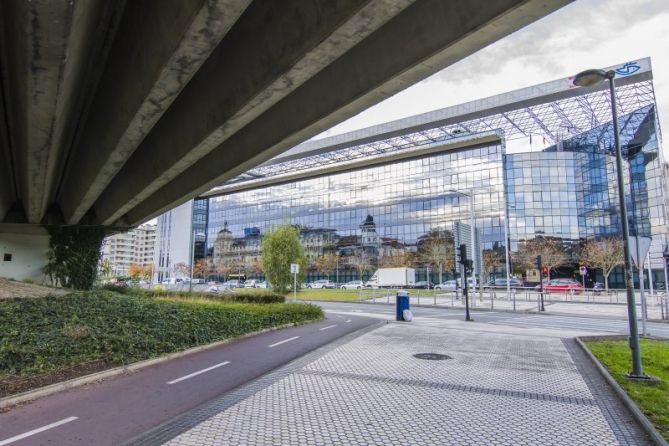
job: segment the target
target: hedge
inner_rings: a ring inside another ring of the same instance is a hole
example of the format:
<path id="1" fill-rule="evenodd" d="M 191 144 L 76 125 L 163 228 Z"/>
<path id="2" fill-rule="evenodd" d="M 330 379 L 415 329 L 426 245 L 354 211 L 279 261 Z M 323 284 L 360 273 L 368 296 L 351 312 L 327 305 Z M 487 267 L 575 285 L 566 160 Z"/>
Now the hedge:
<path id="1" fill-rule="evenodd" d="M 323 318 L 323 312 L 318 306 L 304 304 L 258 304 L 227 303 L 210 300 L 174 300 L 163 298 L 142 298 L 98 290 L 85 293 L 54 297 L 0 300 L 0 371 L 0 375 L 28 375 L 57 370 L 78 364 L 102 360 L 112 364 L 123 364 L 182 350 L 195 346 L 242 335 L 246 333 L 291 323 L 300 323 Z"/>
<path id="2" fill-rule="evenodd" d="M 285 296 L 277 293 L 267 292 L 241 292 L 237 291 L 227 292 L 220 294 L 215 293 L 195 292 L 168 290 L 163 291 L 153 290 L 148 290 L 137 287 L 120 286 L 111 284 L 100 286 L 102 290 L 114 291 L 122 294 L 156 298 L 193 299 L 199 299 L 223 302 L 253 303 L 260 304 L 285 303 Z"/>

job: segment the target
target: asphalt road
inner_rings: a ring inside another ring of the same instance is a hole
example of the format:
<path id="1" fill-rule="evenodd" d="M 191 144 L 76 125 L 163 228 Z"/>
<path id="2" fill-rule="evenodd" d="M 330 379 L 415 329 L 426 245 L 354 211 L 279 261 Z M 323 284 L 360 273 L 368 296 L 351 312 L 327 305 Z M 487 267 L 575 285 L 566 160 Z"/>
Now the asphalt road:
<path id="1" fill-rule="evenodd" d="M 136 372 L 49 396 L 0 414 L 0 445 L 114 445 L 132 438 L 303 355 L 344 335 L 378 322 L 378 320 L 366 317 L 330 314 L 325 321 L 266 333 L 142 369 Z"/>
<path id="2" fill-rule="evenodd" d="M 530 314 L 519 312 L 472 311 L 472 316 L 477 322 L 520 327 L 534 327 L 560 329 L 566 329 L 623 334 L 629 334 L 629 326 L 627 320 L 607 317 L 568 316 L 544 314 Z M 379 303 L 317 302 L 326 312 L 353 315 L 357 314 L 388 319 L 395 319 L 395 306 Z M 421 317 L 444 319 L 464 319 L 464 310 L 430 307 L 419 307 L 415 305 L 411 307 L 414 316 Z M 650 335 L 669 337 L 669 324 L 648 322 L 648 331 Z M 641 322 L 639 321 L 639 330 L 641 330 Z"/>

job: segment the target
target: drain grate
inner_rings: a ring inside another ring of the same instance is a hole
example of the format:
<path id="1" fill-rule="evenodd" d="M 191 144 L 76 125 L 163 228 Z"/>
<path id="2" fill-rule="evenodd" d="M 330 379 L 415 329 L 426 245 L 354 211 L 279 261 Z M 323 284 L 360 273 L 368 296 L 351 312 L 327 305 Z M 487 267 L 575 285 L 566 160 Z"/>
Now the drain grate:
<path id="1" fill-rule="evenodd" d="M 427 360 L 442 360 L 453 359 L 453 358 L 449 356 L 444 354 L 434 353 L 419 353 L 413 355 L 415 358 Z"/>

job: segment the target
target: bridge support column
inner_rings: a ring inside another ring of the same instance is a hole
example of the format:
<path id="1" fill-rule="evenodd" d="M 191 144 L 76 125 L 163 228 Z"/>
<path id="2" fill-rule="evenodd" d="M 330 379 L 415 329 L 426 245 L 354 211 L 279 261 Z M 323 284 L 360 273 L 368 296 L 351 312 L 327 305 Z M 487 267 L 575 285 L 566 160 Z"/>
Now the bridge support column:
<path id="1" fill-rule="evenodd" d="M 101 245 L 104 238 L 110 229 L 99 226 L 52 226 L 42 227 L 35 225 L 0 225 L 0 277 L 12 278 L 16 280 L 29 280 L 41 284 L 49 284 L 78 289 L 90 289 L 96 278 Z"/>

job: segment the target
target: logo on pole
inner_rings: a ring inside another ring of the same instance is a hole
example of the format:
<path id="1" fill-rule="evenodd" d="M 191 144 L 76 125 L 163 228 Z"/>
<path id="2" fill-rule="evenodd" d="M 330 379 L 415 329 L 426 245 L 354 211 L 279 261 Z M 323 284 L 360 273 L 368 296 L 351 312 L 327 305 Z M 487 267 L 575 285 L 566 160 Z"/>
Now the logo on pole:
<path id="1" fill-rule="evenodd" d="M 579 268 L 580 275 L 581 275 L 585 276 L 587 273 L 587 267 L 583 265 L 582 264 Z"/>

